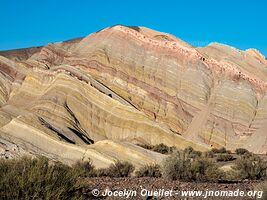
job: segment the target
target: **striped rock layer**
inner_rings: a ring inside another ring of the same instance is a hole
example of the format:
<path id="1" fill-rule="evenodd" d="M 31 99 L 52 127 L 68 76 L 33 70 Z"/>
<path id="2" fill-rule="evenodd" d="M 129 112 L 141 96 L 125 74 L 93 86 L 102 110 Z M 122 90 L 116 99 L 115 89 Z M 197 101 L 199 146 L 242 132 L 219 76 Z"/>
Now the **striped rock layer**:
<path id="1" fill-rule="evenodd" d="M 182 148 L 190 146 L 203 151 L 213 147 L 224 147 L 231 149 L 242 147 L 257 153 L 267 153 L 267 62 L 265 57 L 255 49 L 242 51 L 226 45 L 213 43 L 205 47 L 195 47 L 169 34 L 159 32 L 143 27 L 129 27 L 118 25 L 101 30 L 86 37 L 55 43 L 51 43 L 46 46 L 0 52 L 0 156 L 9 157 L 25 154 L 43 155 L 70 164 L 78 160 L 92 159 L 95 165 L 99 167 L 107 166 L 119 159 L 133 162 L 137 167 L 152 162 L 159 162 L 165 157 L 160 154 L 142 149 L 135 144 L 146 144 L 153 145 L 161 143 Z"/>

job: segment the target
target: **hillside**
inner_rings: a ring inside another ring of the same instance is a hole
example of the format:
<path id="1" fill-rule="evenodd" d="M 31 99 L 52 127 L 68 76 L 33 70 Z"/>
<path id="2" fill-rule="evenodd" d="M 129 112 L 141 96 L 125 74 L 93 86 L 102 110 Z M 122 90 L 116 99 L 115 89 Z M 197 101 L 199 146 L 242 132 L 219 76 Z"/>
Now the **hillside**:
<path id="1" fill-rule="evenodd" d="M 153 162 L 160 162 L 165 156 L 142 148 L 135 144 L 153 145 L 163 143 L 169 146 L 175 146 L 182 149 L 191 146 L 198 150 L 204 151 L 214 147 L 224 147 L 228 149 L 245 148 L 255 153 L 267 153 L 267 59 L 258 51 L 252 48 L 244 51 L 218 43 L 212 43 L 204 47 L 195 47 L 169 34 L 159 32 L 143 27 L 130 27 L 116 25 L 91 34 L 83 38 L 54 43 L 41 47 L 4 51 L 0 51 L 0 157 L 10 158 L 26 154 L 41 155 L 70 164 L 76 161 L 90 158 L 97 167 L 105 167 L 118 159 L 129 161 L 138 166 Z"/>

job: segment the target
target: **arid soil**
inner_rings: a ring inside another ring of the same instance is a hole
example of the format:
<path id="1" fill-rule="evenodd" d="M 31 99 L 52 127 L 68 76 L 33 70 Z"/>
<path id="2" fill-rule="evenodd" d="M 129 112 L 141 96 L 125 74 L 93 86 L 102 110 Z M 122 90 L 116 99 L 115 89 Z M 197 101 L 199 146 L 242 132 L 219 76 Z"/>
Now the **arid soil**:
<path id="1" fill-rule="evenodd" d="M 254 190 L 259 183 L 260 182 L 253 182 L 249 181 L 240 183 L 200 183 L 175 181 L 171 181 L 161 178 L 110 178 L 106 177 L 104 178 L 89 178 L 86 182 L 89 184 L 87 192 L 91 195 L 93 190 L 96 189 L 100 191 L 99 195 L 96 197 L 91 197 L 91 199 L 126 199 L 126 196 L 122 197 L 115 197 L 113 196 L 107 197 L 103 195 L 106 190 L 114 192 L 115 191 L 120 191 L 124 192 L 124 190 L 129 191 L 136 191 L 137 196 L 131 196 L 127 199 L 184 199 L 228 199 L 254 199 L 251 197 L 205 197 L 204 193 L 202 197 L 181 197 L 181 191 L 188 191 L 192 190 L 199 191 L 237 191 L 244 191 L 245 195 L 249 191 Z M 141 196 L 142 189 L 152 190 L 161 192 L 160 197 L 151 197 Z M 167 197 L 162 194 L 163 189 L 165 192 L 173 190 L 172 196 Z M 177 191 L 180 194 L 176 194 Z"/>

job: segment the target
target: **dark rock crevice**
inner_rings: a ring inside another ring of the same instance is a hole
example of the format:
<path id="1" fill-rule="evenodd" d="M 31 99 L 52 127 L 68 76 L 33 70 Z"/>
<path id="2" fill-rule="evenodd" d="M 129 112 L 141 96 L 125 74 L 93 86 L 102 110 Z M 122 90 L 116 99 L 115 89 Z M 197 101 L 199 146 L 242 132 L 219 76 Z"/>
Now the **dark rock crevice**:
<path id="1" fill-rule="evenodd" d="M 94 140 L 90 139 L 87 135 L 88 135 L 86 131 L 82 128 L 79 121 L 73 112 L 69 107 L 66 101 L 64 105 L 64 106 L 67 111 L 70 115 L 74 121 L 75 125 L 74 126 L 75 128 L 68 127 L 69 131 L 70 130 L 84 142 L 87 144 L 94 144 Z"/>
<path id="2" fill-rule="evenodd" d="M 58 135 L 60 139 L 64 140 L 66 142 L 73 144 L 77 143 L 76 142 L 66 136 L 61 130 L 50 123 L 43 118 L 42 117 L 38 117 L 38 118 L 42 125 L 43 125 L 49 129 L 54 132 Z"/>

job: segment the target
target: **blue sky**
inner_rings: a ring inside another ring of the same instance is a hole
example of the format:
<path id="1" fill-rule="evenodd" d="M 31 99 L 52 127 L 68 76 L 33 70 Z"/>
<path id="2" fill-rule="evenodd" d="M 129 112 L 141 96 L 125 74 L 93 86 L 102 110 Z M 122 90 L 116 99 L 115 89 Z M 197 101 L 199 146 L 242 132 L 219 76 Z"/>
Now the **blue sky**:
<path id="1" fill-rule="evenodd" d="M 246 49 L 251 47 L 259 49 L 267 57 L 267 16 L 266 11 L 267 5 L 267 1 L 261 0 L 254 1 L 238 0 L 226 0 L 222 1 L 212 0 L 206 0 L 196 1 L 188 0 L 180 1 L 176 0 L 172 1 L 162 0 L 146 1 L 132 0 L 134 1 L 120 0 L 109 1 L 101 0 L 78 0 L 72 1 L 64 0 L 48 0 L 44 1 L 32 0 L 0 0 L 0 17 L 1 21 L 0 40 L 0 50 L 43 45 L 52 42 L 64 40 L 87 35 L 102 28 L 116 24 L 135 25 L 139 25 L 149 27 L 164 32 L 170 33 L 196 46 L 202 46 L 214 41 L 230 45 L 242 49 Z"/>

